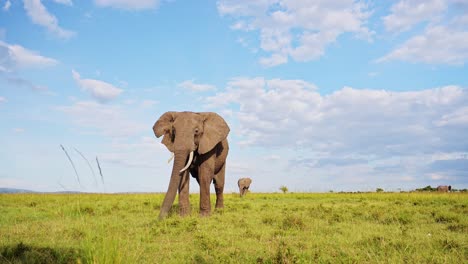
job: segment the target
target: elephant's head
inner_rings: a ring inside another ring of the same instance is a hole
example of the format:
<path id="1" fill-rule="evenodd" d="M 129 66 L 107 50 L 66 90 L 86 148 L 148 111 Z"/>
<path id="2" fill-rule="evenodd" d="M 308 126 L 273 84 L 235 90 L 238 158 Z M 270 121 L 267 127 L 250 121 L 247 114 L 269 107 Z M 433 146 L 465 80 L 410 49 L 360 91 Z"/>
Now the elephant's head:
<path id="1" fill-rule="evenodd" d="M 170 209 L 173 203 L 180 183 L 181 177 L 190 166 L 194 153 L 199 154 L 204 154 L 210 151 L 220 142 L 226 138 L 230 130 L 227 124 L 222 117 L 215 113 L 209 112 L 196 113 L 192 112 L 165 112 L 158 120 L 153 127 L 154 132 L 157 138 L 163 136 L 162 142 L 170 151 L 174 153 L 174 161 L 169 186 L 162 205 L 159 217 L 164 218 Z"/>

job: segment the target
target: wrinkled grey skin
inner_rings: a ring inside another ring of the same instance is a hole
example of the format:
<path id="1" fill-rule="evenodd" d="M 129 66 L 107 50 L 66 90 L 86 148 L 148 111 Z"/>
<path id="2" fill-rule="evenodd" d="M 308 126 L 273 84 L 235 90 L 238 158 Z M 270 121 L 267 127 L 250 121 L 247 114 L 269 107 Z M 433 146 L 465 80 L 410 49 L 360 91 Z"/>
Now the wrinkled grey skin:
<path id="1" fill-rule="evenodd" d="M 447 192 L 451 191 L 451 186 L 449 185 L 450 186 L 444 185 L 440 185 L 442 186 L 438 186 L 437 189 L 438 192 Z"/>
<path id="2" fill-rule="evenodd" d="M 242 178 L 238 180 L 238 185 L 241 198 L 242 197 L 246 194 L 249 188 L 251 183 L 252 183 L 252 179 L 248 178 Z"/>
<path id="3" fill-rule="evenodd" d="M 200 186 L 200 213 L 203 217 L 211 214 L 210 193 L 210 183 L 214 183 L 216 194 L 216 208 L 223 208 L 223 194 L 225 179 L 225 164 L 229 148 L 227 140 L 227 136 L 230 130 L 224 119 L 216 113 L 208 112 L 197 113 L 191 112 L 165 112 L 158 120 L 153 127 L 156 137 L 164 136 L 161 142 L 174 154 L 173 169 L 171 175 L 169 186 L 160 210 L 159 219 L 165 218 L 171 208 L 176 195 L 179 191 L 179 198 L 180 216 L 190 215 L 189 190 L 190 174 L 196 179 Z M 193 161 L 187 170 L 180 172 L 185 166 L 189 159 L 189 153 L 193 151 L 194 153 Z"/>

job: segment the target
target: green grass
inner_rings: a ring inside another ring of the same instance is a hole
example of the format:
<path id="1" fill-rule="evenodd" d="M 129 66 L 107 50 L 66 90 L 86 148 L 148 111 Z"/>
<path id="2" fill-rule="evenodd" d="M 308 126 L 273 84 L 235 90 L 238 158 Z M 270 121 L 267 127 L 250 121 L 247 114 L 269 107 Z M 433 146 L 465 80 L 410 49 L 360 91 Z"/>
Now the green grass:
<path id="1" fill-rule="evenodd" d="M 468 261 L 468 195 L 459 193 L 443 194 L 417 193 L 317 194 L 301 193 L 279 194 L 260 194 L 250 193 L 242 199 L 236 194 L 225 194 L 225 209 L 214 212 L 210 218 L 198 218 L 198 194 L 191 194 L 192 215 L 184 218 L 178 217 L 176 205 L 170 216 L 164 221 L 156 221 L 163 194 L 0 194 L 0 263 L 403 263 L 463 263 Z"/>

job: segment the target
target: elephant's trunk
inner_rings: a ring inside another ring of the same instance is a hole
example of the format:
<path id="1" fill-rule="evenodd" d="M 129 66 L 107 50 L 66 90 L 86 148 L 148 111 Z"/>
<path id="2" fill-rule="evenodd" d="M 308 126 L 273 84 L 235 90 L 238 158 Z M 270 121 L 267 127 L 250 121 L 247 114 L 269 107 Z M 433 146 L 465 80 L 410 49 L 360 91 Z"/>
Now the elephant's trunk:
<path id="1" fill-rule="evenodd" d="M 187 159 L 188 152 L 183 151 L 175 153 L 175 157 L 169 185 L 163 202 L 160 210 L 159 219 L 162 219 L 166 217 L 173 204 L 182 176 L 181 177 L 182 172 L 181 171 Z"/>

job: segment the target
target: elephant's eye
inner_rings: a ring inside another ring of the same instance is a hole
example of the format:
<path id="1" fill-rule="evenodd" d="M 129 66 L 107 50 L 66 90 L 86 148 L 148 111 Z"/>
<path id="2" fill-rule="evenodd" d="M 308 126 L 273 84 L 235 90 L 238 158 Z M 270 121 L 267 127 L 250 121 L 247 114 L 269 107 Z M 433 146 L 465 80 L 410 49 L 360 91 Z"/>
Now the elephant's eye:
<path id="1" fill-rule="evenodd" d="M 195 128 L 195 131 L 194 131 L 197 136 L 199 132 L 199 129 L 197 128 Z"/>

